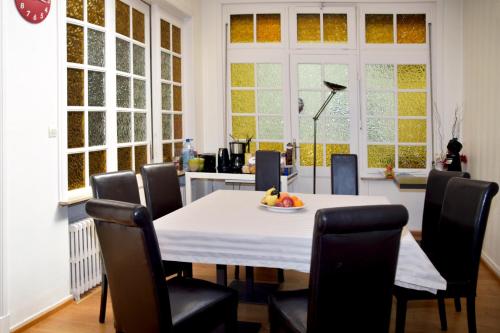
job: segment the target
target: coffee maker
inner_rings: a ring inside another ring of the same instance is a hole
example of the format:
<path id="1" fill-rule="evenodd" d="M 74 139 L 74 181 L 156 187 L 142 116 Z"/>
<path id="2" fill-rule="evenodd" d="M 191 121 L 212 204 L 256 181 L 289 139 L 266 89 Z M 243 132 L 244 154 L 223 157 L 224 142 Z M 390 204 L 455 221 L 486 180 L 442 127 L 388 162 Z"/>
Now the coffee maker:
<path id="1" fill-rule="evenodd" d="M 231 168 L 233 173 L 241 173 L 242 171 L 242 167 L 244 166 L 245 162 L 245 149 L 246 143 L 242 142 L 235 141 L 229 143 L 230 147 L 231 157 L 230 155 Z"/>

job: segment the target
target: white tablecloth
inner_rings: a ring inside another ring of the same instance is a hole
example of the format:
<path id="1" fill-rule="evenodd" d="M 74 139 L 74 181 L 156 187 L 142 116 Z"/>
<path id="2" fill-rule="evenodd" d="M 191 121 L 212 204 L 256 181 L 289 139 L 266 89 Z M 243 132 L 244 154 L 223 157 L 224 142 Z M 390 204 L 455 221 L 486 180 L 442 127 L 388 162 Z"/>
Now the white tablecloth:
<path id="1" fill-rule="evenodd" d="M 322 208 L 367 205 L 390 204 L 385 197 L 375 196 L 351 196 L 299 194 L 307 206 L 302 210 L 292 213 L 276 213 L 258 205 L 264 192 L 248 191 L 216 191 L 166 216 L 154 221 L 161 253 L 164 260 L 204 263 L 292 269 L 309 273 L 315 211 Z M 437 289 L 446 289 L 446 283 L 418 245 L 409 232 L 404 232 L 402 236 L 395 284 L 401 286 L 419 290 L 426 290 L 435 293 Z"/>

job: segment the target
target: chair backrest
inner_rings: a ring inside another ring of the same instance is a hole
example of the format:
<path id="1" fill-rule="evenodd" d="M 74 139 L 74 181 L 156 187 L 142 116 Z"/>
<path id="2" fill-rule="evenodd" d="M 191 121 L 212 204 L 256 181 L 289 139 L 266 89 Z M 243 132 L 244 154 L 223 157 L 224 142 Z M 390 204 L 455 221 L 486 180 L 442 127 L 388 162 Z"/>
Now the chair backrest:
<path id="1" fill-rule="evenodd" d="M 331 154 L 331 186 L 332 194 L 349 195 L 358 195 L 358 170 L 357 155 L 353 154 Z"/>
<path id="2" fill-rule="evenodd" d="M 458 178 L 454 178 L 449 181 L 445 194 L 438 231 L 438 245 L 436 255 L 436 267 L 449 283 L 455 282 L 466 285 L 470 290 L 475 292 L 483 241 L 492 199 L 497 193 L 499 188 L 497 183 Z"/>
<path id="3" fill-rule="evenodd" d="M 470 175 L 466 172 L 443 171 L 431 170 L 428 176 L 425 195 L 423 212 L 422 227 L 422 233 L 421 246 L 424 251 L 432 262 L 434 262 L 435 251 L 437 239 L 438 226 L 446 188 L 447 185 L 450 180 L 455 177 L 464 178 L 470 178 Z"/>
<path id="4" fill-rule="evenodd" d="M 389 332 L 393 288 L 402 228 L 408 221 L 408 212 L 403 205 L 381 205 L 376 206 L 349 207 L 321 209 L 316 212 L 312 249 L 309 288 L 310 292 L 307 323 L 308 332 Z"/>
<path id="5" fill-rule="evenodd" d="M 256 164 L 255 187 L 255 191 L 264 191 L 274 186 L 278 191 L 282 191 L 281 190 L 280 178 L 281 174 L 280 170 L 281 166 L 280 162 L 281 154 L 276 151 L 260 151 L 260 150 L 256 152 Z"/>
<path id="6" fill-rule="evenodd" d="M 92 199 L 87 202 L 86 207 L 87 214 L 95 220 L 96 228 L 109 282 L 116 328 L 116 332 L 139 333 L 145 332 L 156 333 L 172 332 L 172 323 L 168 291 L 163 270 L 160 252 L 156 235 L 148 210 L 139 204 L 108 200 Z"/>
<path id="7" fill-rule="evenodd" d="M 114 200 L 138 204 L 140 204 L 140 197 L 136 175 L 133 171 L 121 171 L 117 172 L 113 172 L 95 175 L 91 176 L 90 182 L 94 198 L 99 199 L 103 199 Z"/>
<path id="8" fill-rule="evenodd" d="M 146 165 L 141 168 L 141 173 L 143 181 L 144 191 L 147 206 L 153 220 L 168 214 L 182 207 L 182 199 L 176 167 L 172 164 L 149 164 L 151 165 Z"/>

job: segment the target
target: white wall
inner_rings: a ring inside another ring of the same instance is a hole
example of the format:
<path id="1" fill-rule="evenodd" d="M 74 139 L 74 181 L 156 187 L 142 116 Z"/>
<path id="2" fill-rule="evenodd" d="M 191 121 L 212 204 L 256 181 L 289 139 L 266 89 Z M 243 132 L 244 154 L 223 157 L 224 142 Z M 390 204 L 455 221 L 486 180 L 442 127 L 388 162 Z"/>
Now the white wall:
<path id="1" fill-rule="evenodd" d="M 497 62 L 500 52 L 500 2 L 495 0 L 464 0 L 464 90 L 465 94 L 464 135 L 464 153 L 468 156 L 470 171 L 473 178 L 492 181 L 500 183 L 500 101 L 498 96 L 500 89 L 500 67 Z M 483 257 L 495 270 L 500 277 L 500 200 L 497 194 L 491 209 L 483 250 Z"/>

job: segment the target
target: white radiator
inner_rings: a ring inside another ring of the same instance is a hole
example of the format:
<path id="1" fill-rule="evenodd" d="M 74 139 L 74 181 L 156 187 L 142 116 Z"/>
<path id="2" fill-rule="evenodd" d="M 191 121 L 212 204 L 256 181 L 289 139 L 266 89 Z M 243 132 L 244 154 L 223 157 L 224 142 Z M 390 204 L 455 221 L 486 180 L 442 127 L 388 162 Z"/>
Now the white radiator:
<path id="1" fill-rule="evenodd" d="M 93 219 L 85 219 L 69 225 L 70 249 L 70 262 L 71 284 L 71 291 L 76 301 L 79 301 L 82 294 L 101 283 L 102 275 L 100 249 Z"/>

